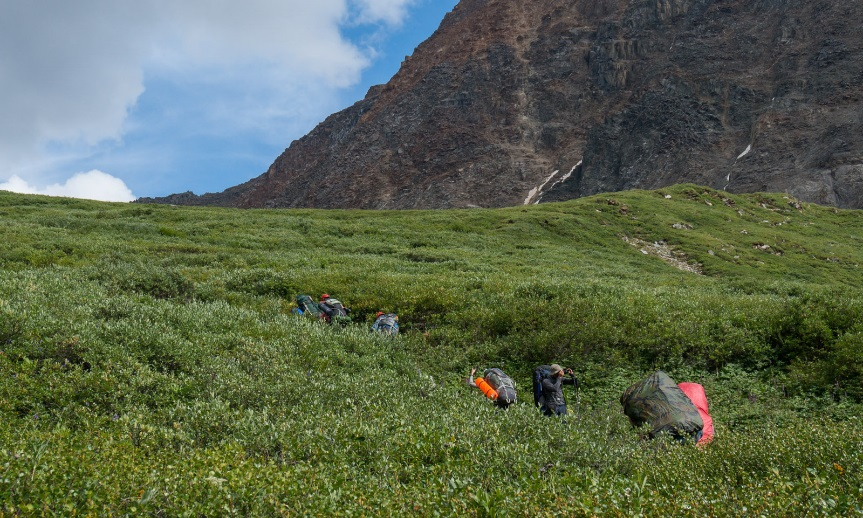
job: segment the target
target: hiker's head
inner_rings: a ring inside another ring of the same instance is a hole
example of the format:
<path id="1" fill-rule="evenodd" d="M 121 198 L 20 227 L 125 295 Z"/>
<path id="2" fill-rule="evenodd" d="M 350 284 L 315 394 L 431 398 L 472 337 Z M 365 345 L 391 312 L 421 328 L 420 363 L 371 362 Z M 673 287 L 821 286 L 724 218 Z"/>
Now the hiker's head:
<path id="1" fill-rule="evenodd" d="M 382 311 L 378 311 L 375 316 L 376 316 L 376 318 L 381 316 L 385 313 Z"/>
<path id="2" fill-rule="evenodd" d="M 328 299 L 329 297 L 330 299 L 330 295 L 326 293 L 325 293 L 321 295 L 321 300 L 323 301 Z"/>
<path id="3" fill-rule="evenodd" d="M 552 364 L 550 367 L 551 375 L 554 377 L 559 377 L 563 376 L 564 372 L 563 368 L 560 365 L 556 364 Z"/>

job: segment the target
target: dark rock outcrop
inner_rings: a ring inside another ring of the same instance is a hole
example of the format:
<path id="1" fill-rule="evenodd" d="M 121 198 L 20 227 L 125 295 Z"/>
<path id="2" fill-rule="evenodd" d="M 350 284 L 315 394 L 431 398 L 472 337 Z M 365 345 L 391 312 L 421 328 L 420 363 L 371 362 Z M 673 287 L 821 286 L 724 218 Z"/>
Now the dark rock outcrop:
<path id="1" fill-rule="evenodd" d="M 557 200 L 633 188 L 652 189 L 686 181 L 735 192 L 783 191 L 804 201 L 863 209 L 863 30 L 863 4 L 807 0 L 462 0 L 427 41 L 418 47 L 388 84 L 372 88 L 365 99 L 325 120 L 309 134 L 291 144 L 263 175 L 221 193 L 142 200 L 241 207 L 406 208 L 495 207 Z"/>

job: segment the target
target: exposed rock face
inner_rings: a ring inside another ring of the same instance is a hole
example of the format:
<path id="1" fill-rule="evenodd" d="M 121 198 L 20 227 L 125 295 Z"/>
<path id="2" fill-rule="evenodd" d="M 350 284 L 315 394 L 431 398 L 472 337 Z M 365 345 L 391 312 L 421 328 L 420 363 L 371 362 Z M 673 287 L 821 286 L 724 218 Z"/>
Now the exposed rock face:
<path id="1" fill-rule="evenodd" d="M 462 0 L 430 38 L 419 46 L 388 84 L 371 89 L 365 99 L 330 117 L 280 155 L 265 174 L 221 193 L 197 197 L 184 194 L 152 201 L 244 207 L 297 207 L 390 209 L 512 206 L 634 188 L 651 189 L 687 181 L 735 192 L 783 191 L 805 201 L 863 209 L 863 2 L 803 0 Z"/>

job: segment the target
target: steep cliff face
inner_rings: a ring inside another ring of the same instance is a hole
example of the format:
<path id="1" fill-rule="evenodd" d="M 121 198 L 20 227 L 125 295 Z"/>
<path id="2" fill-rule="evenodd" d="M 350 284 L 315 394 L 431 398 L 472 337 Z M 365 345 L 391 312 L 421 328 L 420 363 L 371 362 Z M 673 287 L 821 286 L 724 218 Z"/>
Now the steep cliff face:
<path id="1" fill-rule="evenodd" d="M 688 181 L 736 192 L 784 191 L 802 200 L 863 209 L 863 30 L 863 3 L 800 0 L 463 0 L 443 21 L 439 29 L 409 57 L 389 83 L 371 89 L 365 99 L 332 116 L 286 150 L 263 175 L 219 194 L 177 195 L 156 201 L 248 207 L 299 207 L 392 209 L 508 206 L 558 200 L 629 188 L 655 188 Z"/>

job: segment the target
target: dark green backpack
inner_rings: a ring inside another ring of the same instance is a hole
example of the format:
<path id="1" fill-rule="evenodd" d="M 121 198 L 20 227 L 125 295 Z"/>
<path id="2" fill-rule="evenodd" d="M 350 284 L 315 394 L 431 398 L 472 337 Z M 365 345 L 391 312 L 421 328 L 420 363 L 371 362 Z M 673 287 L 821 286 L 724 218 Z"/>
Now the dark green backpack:
<path id="1" fill-rule="evenodd" d="M 630 386 L 620 398 L 624 413 L 634 426 L 650 425 L 649 437 L 654 437 L 661 433 L 668 433 L 677 438 L 684 438 L 693 436 L 703 428 L 703 422 L 696 408 L 674 380 L 662 371 L 657 371 L 646 379 Z"/>
<path id="2" fill-rule="evenodd" d="M 322 318 L 322 313 L 317 303 L 308 295 L 301 294 L 296 296 L 295 300 L 297 305 L 297 309 L 299 314 L 316 318 Z"/>

